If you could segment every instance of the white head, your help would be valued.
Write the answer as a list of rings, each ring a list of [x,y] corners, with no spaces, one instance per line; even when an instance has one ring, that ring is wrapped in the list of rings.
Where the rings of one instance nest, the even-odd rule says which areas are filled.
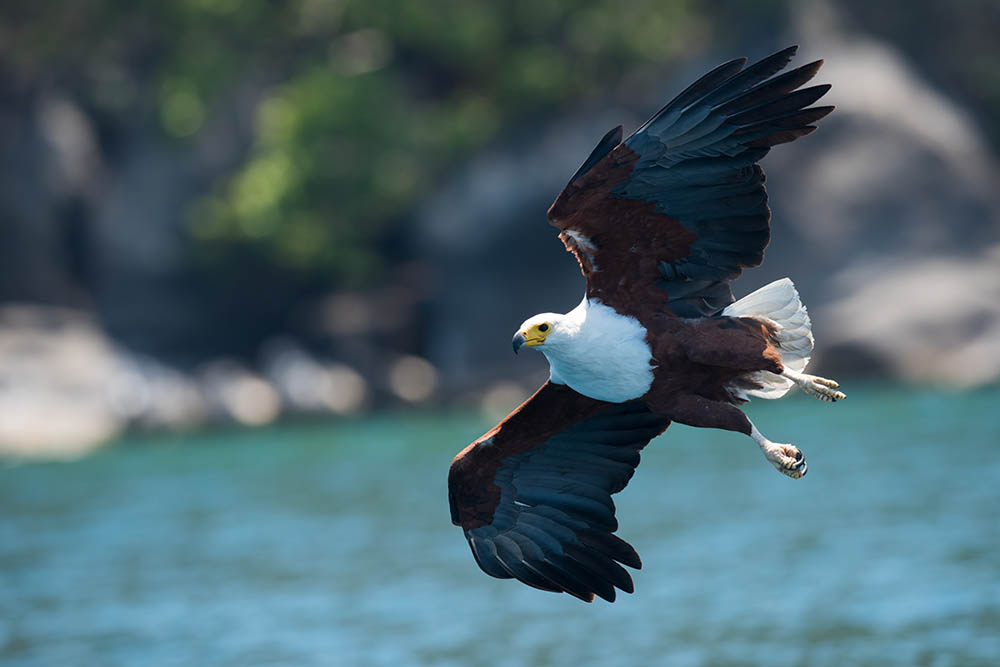
[[[543,313],[534,316],[524,321],[515,334],[512,341],[514,352],[517,353],[522,346],[537,348],[542,352],[560,348],[559,346],[572,338],[579,328],[579,323],[566,315],[554,313]]]
[[[549,362],[551,382],[566,385],[581,394],[600,400],[620,402],[639,397],[648,391],[652,383],[654,366],[645,328],[635,318],[618,314],[614,309],[599,302],[585,299],[578,306],[566,314],[544,313],[529,318],[520,326],[512,341],[515,353],[523,346],[532,347],[543,353]]]

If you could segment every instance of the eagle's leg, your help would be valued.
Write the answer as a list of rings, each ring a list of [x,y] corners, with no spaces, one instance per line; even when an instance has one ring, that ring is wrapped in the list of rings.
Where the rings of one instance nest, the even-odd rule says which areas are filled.
[[[834,402],[846,398],[845,394],[838,390],[839,384],[835,381],[817,376],[796,372],[786,368],[782,371],[782,375],[793,381],[807,393],[822,401],[829,402]]]
[[[749,436],[754,428],[744,413],[732,404],[713,400],[697,395],[686,395],[672,396],[665,400],[652,396],[647,396],[647,403],[652,410],[676,422],[691,426],[703,428],[714,428],[739,432]]]
[[[763,436],[740,409],[729,403],[711,400],[697,395],[672,396],[668,401],[659,401],[654,398],[647,398],[647,403],[651,409],[676,422],[696,427],[722,429],[740,432],[751,437],[758,444],[768,461],[783,474],[796,479],[805,475],[807,471],[806,461],[801,451],[793,445],[773,442]]]

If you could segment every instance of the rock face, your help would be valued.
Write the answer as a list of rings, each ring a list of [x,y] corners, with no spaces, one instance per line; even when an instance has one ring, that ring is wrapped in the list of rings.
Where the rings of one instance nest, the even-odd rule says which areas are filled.
[[[922,81],[897,53],[882,43],[838,36],[834,16],[820,11],[799,22],[809,48],[804,58],[826,57],[821,76],[834,85],[829,98],[838,108],[825,127],[802,144],[809,152],[775,151],[767,164],[774,214],[774,240],[760,280],[792,275],[807,298],[818,335],[818,364],[831,370],[911,381],[973,386],[998,380],[1000,372],[1000,168],[985,148],[986,141],[968,115]],[[745,279],[757,280],[757,270]]]
[[[127,425],[180,428],[198,423],[205,417],[203,392],[192,379],[155,361],[135,357],[111,341],[88,314],[70,309],[29,305],[10,305],[0,308],[0,455],[63,458],[82,455],[123,431]]]
[[[826,22],[801,23],[802,41],[811,46],[795,62],[824,57],[827,63],[816,80],[834,84],[826,100],[839,107],[813,136],[773,151],[764,161],[773,214],[772,241],[762,268],[746,272],[735,287],[737,297],[786,274],[794,280],[814,319],[817,344],[815,367],[833,375],[839,372],[970,386],[1000,379],[1000,173],[969,117],[920,79],[890,47],[874,42],[840,39],[828,16]],[[443,370],[446,382],[469,387],[484,373],[509,379],[545,373],[542,359],[510,365],[506,340],[525,316],[552,310],[563,312],[577,304],[584,285],[572,257],[565,253],[543,216],[549,204],[603,133],[620,121],[633,128],[663,100],[655,100],[641,113],[580,114],[476,158],[425,205],[415,237],[439,271],[429,315],[429,359]],[[670,80],[662,88],[674,92],[686,81]]]
[[[366,379],[346,364],[319,361],[289,341],[275,340],[265,349],[259,373],[236,360],[224,359],[207,363],[191,372],[182,372],[153,359],[137,355],[109,338],[88,313],[65,308],[30,305],[0,306],[0,458],[70,458],[83,455],[130,428],[168,430],[182,430],[209,422],[259,426],[270,422],[283,414],[354,414],[365,407],[370,392]],[[400,381],[424,389],[429,383],[420,377],[414,382],[405,377]]]
[[[118,367],[112,346],[91,321],[67,310],[8,306],[0,314],[0,452],[16,455],[36,455],[41,452],[49,456],[68,457],[85,453],[98,444],[120,432],[123,423],[113,406],[112,381],[105,384],[100,379],[115,377]]]
[[[856,265],[848,275],[840,276],[837,281],[844,296],[826,305],[822,315],[831,322],[827,356],[829,366],[842,367],[857,374],[871,374],[879,368],[886,376],[913,382],[934,383],[968,387],[995,382],[1000,374],[1000,245],[996,245],[978,256],[967,259],[959,257],[937,258],[909,261],[894,260],[891,264]]]

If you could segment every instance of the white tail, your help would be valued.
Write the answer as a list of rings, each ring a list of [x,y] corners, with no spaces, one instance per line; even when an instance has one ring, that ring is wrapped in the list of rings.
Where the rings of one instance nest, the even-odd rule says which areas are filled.
[[[783,365],[794,372],[802,373],[809,362],[814,342],[811,330],[811,322],[806,309],[802,303],[792,281],[787,277],[764,286],[730,305],[722,311],[722,315],[734,317],[756,317],[768,320],[777,326],[776,336]],[[761,385],[760,389],[736,390],[745,399],[751,396],[768,399],[780,398],[794,385],[791,379],[765,371],[748,373],[746,379]]]

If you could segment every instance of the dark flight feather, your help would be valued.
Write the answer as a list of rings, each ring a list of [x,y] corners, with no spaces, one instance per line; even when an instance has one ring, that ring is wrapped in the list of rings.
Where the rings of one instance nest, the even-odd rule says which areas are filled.
[[[778,75],[797,50],[790,46],[745,68],[743,59],[732,60],[709,72],[664,106],[623,143],[608,150],[609,133],[549,209],[550,222],[561,230],[565,246],[576,254],[588,283],[588,295],[644,322],[656,312],[691,318],[715,315],[734,300],[728,283],[740,275],[743,269],[759,265],[769,238],[769,213],[762,169],[756,164],[775,145],[790,142],[815,130],[814,123],[832,111],[833,106],[809,107],[829,90],[829,84],[800,88],[817,74],[823,61],[816,61]]]
[[[539,589],[565,592],[590,602],[595,595],[613,602],[616,588],[632,593],[633,581],[621,564],[640,568],[641,562],[630,545],[611,534],[618,528],[612,496],[626,486],[640,460],[639,451],[670,422],[650,412],[640,401],[614,405],[583,397],[565,386],[546,383],[535,395],[496,428],[456,457],[449,475],[449,491],[455,524],[462,526],[478,563],[485,572],[497,578],[514,578]],[[559,430],[545,436],[546,424],[535,424],[540,435],[524,440],[525,422],[540,414],[550,414],[569,403],[575,404],[575,416],[567,417]],[[481,495],[484,485],[499,491],[484,513]]]

